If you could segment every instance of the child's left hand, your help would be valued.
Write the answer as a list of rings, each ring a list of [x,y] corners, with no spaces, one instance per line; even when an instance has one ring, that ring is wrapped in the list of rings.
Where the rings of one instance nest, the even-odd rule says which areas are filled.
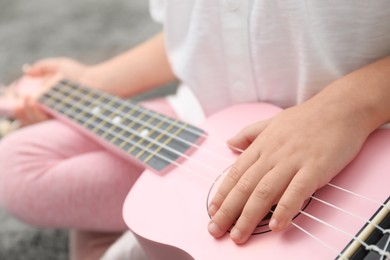
[[[236,223],[230,234],[231,239],[237,244],[241,244],[247,241],[259,222],[263,219],[273,204],[277,205],[269,225],[272,230],[280,230],[286,228],[308,198],[318,189],[325,185],[347,165],[357,154],[369,134],[368,129],[359,124],[360,118],[358,113],[348,113],[343,105],[323,107],[319,102],[309,101],[303,104],[283,111],[271,119],[251,125],[229,141],[229,146],[245,149],[234,164],[225,178],[209,206],[209,212],[213,217],[209,225],[209,232],[213,237],[222,237],[232,225]]]

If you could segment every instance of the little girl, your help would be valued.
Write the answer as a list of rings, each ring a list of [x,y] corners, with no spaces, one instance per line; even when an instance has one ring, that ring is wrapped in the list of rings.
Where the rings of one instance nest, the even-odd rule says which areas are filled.
[[[316,190],[325,185],[355,157],[371,132],[390,121],[390,2],[384,1],[345,0],[336,3],[326,1],[204,0],[151,0],[152,16],[164,24],[164,32],[132,50],[101,64],[86,66],[68,59],[50,59],[40,61],[25,70],[27,75],[50,77],[58,73],[119,96],[133,96],[178,78],[181,83],[176,97],[145,102],[144,105],[170,115],[194,123],[230,105],[245,102],[268,102],[286,109],[274,117],[248,126],[230,140],[227,145],[244,150],[230,170],[208,208],[212,219],[207,227],[211,236],[218,238],[224,236],[233,223],[237,221],[229,237],[237,244],[245,243],[258,223],[267,213],[273,204],[278,203],[269,225],[273,231],[286,228],[305,200]],[[34,224],[47,227],[64,227],[78,230],[77,234],[97,236],[98,232],[122,232],[127,229],[120,215],[124,197],[143,170],[122,160],[58,121],[49,119],[36,108],[30,99],[19,112],[19,118],[26,124],[44,121],[24,128],[5,138],[0,145],[0,204],[17,217]],[[80,251],[75,250],[74,259],[80,256]]]

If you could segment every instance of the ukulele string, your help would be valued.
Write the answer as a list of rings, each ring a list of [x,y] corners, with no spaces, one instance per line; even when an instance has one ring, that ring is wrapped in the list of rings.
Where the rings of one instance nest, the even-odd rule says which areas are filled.
[[[343,259],[348,260],[336,249],[320,238],[304,228],[299,225],[293,221],[291,221],[291,224],[310,237],[318,242],[329,250],[336,254],[339,257]],[[273,214],[275,212],[272,210],[269,211]]]
[[[367,223],[374,226],[375,228],[379,230],[384,234],[388,233],[390,231],[384,229],[378,225],[374,223],[370,220],[368,220],[365,218],[349,211],[341,208],[337,206],[325,201],[314,196],[309,197],[317,201],[326,205],[342,212],[355,218],[365,221],[365,223]]]
[[[376,252],[382,256],[390,257],[390,252],[387,252],[376,245],[370,245],[365,242],[358,237],[346,231],[318,218],[304,211],[300,210],[299,212],[304,215],[314,220],[343,234],[349,237],[353,240],[361,244],[367,251],[371,251],[371,250]]]
[[[151,124],[146,122],[140,121],[140,119],[136,117],[129,115],[124,114],[121,110],[121,116],[126,119],[130,119],[144,126],[147,125],[152,129],[159,133],[163,134],[170,137],[174,140],[184,143],[191,147],[199,150],[202,149],[202,151],[215,156],[224,161],[230,163],[230,161],[224,157],[208,149],[202,148],[198,145],[189,142],[179,137],[172,134],[165,130],[162,130]],[[63,86],[68,87],[73,87],[76,91],[76,95],[65,88],[57,89],[60,91],[65,91],[68,96],[72,96],[80,99],[81,100],[85,99],[86,95],[79,95],[77,86],[71,85],[66,85],[62,84]],[[226,147],[227,145],[221,141],[217,139],[213,139],[206,135],[205,134],[199,135],[199,132],[197,132],[191,129],[186,129],[186,131],[198,134],[198,136],[201,136],[209,141],[217,143],[222,144]],[[185,154],[164,146],[168,150],[191,161],[196,161],[190,158]],[[144,109],[152,116],[156,115],[162,119],[167,118],[172,121],[173,119],[169,117],[165,117],[162,115],[153,111],[148,110]],[[115,112],[108,104],[100,103],[101,107],[105,108],[111,112]],[[199,161],[196,163],[201,164],[219,174],[220,174],[220,170],[212,169],[209,166]],[[95,102],[100,102],[95,99],[86,101],[93,105]],[[181,127],[175,119],[174,123],[177,127]],[[134,109],[140,112],[139,106],[132,105],[137,109]],[[140,134],[133,131],[129,133],[140,136],[138,135]],[[107,97],[111,97],[107,94],[96,91],[100,94],[106,95]],[[150,143],[158,144],[154,140]],[[161,147],[164,145],[157,144]],[[68,105],[74,106],[74,104],[70,104]],[[231,149],[235,150],[232,146]],[[58,95],[56,92],[54,95]],[[171,160],[167,161],[171,163]],[[105,119],[110,119],[109,117]],[[122,101],[124,100],[118,99]]]
[[[168,161],[168,162],[173,164],[184,169],[197,175],[210,181],[211,181],[215,182],[212,179],[208,178],[203,175],[198,174],[198,173],[183,166],[165,157],[161,159]],[[369,248],[369,244],[368,246],[365,242],[362,241],[358,241],[361,242],[362,242],[366,245],[363,245],[367,248]],[[213,170],[218,173],[220,172],[215,169],[210,168]],[[308,214],[301,211],[302,214],[307,215],[309,215]],[[111,131],[110,130],[110,129],[102,128],[105,130]],[[340,188],[344,191],[348,191],[346,189]],[[326,223],[327,224],[331,226],[331,225],[325,222],[321,222],[324,224]],[[350,192],[348,193],[354,194],[356,194],[352,192]],[[344,231],[339,231],[345,233],[347,232]],[[139,145],[135,143],[134,145]],[[348,235],[352,236],[351,235],[347,233]],[[57,100],[61,101],[60,99]],[[336,187],[338,186],[333,185]],[[150,152],[149,150],[148,152]],[[358,239],[357,237],[356,239]],[[75,117],[76,119],[76,116]]]
[[[83,120],[84,122],[89,124],[89,126],[93,126],[96,130],[101,130],[109,133],[113,135],[116,134],[113,130],[101,125],[98,125],[94,122],[88,123],[88,122],[90,118],[83,116],[80,118],[79,114],[75,114],[75,112],[69,112],[68,110],[67,114],[72,116],[75,120]],[[155,154],[155,156],[159,157],[160,159],[164,161],[172,164],[178,167],[194,174],[208,181],[214,182],[215,181],[211,178],[207,176],[203,175],[176,162],[164,156],[159,154]],[[144,150],[149,153],[152,154],[155,152],[151,150],[134,141],[130,140],[125,140],[125,138],[118,135],[118,139],[128,142],[132,145]],[[55,104],[47,104],[49,105],[53,108],[63,112],[65,111],[60,110],[62,109],[57,107],[59,103]],[[214,172],[219,173],[221,172],[217,170],[212,168],[210,169],[214,171]],[[60,100],[57,100],[64,102],[64,99]],[[195,162],[197,162],[196,159]]]
[[[362,245],[367,251],[373,251],[377,252],[383,259],[384,257],[388,258],[390,257],[390,253],[386,251],[387,246],[383,247],[385,248],[384,250],[382,249],[375,245],[369,245],[357,237],[348,233],[347,232],[327,223],[326,222],[315,217],[302,211],[299,213],[301,213],[318,222],[334,229],[344,234],[347,234],[352,240],[356,241]],[[339,258],[348,260],[348,259],[337,250],[317,236],[312,233],[299,225],[293,221],[291,221],[291,224],[298,229],[310,237],[318,242],[329,250],[336,254]],[[271,213],[274,213],[274,210],[270,210]]]
[[[310,237],[315,240],[328,249],[334,253],[340,258],[347,260],[348,260],[347,258],[340,254],[338,250],[335,249],[327,243],[325,242],[321,239],[315,235],[311,233],[302,227],[292,221],[291,220],[291,224],[298,229]],[[273,212],[271,211],[270,211],[271,213]]]
[[[195,159],[185,154],[171,148],[160,142],[153,139],[149,137],[141,137],[144,139],[149,142],[167,150],[190,161],[192,161],[216,173],[220,174],[220,171],[216,169],[205,163]],[[128,134],[129,133],[136,135],[139,135],[139,133],[125,126],[121,126],[115,125],[121,130],[126,130]],[[130,141],[132,145],[137,145],[137,147],[145,151],[145,147],[131,140],[126,140],[122,137],[118,135],[118,138],[126,142]],[[103,120],[106,119],[111,119],[103,116],[105,115],[98,114],[93,115],[98,118]],[[51,96],[55,98],[59,101],[64,103],[65,99],[60,99],[56,93],[55,94]],[[110,131],[108,132],[114,135],[116,133],[111,130],[112,129],[105,128],[101,129],[99,130]],[[83,108],[82,106],[77,104],[72,104],[72,106],[79,108]],[[165,158],[166,162],[172,163],[172,160]],[[147,150],[146,151],[153,155],[153,151]],[[73,114],[72,116],[76,117],[78,116]],[[203,152],[206,149],[202,149]],[[87,118],[83,117],[85,118],[83,119],[89,119]]]
[[[356,196],[363,199],[380,206],[385,207],[389,209],[390,209],[390,206],[367,197],[349,190],[336,185],[329,182],[329,183],[325,184],[331,187],[339,190],[350,194],[354,196]],[[236,151],[242,153],[244,152],[244,150],[237,148],[235,148]],[[233,148],[229,146],[231,149]]]
[[[384,234],[390,233],[390,229],[384,229],[378,225],[372,222],[372,221],[353,213],[339,207],[335,205],[320,199],[312,195],[311,198],[331,207],[336,209],[349,215],[364,221],[366,223],[368,223],[372,225],[377,229],[379,230]],[[330,183],[328,183],[329,186],[337,189],[347,193],[351,195],[359,197],[371,202],[382,207],[385,207],[389,209],[389,205],[379,202],[362,195],[358,194],[354,192],[338,186],[334,184]],[[242,153],[245,150],[239,149],[237,147],[237,151]]]
[[[153,117],[157,115],[156,119],[162,120],[165,119],[169,119],[173,126],[180,127],[179,120],[176,120],[168,116],[163,115],[157,112],[147,109],[143,108],[139,105],[128,102],[126,100],[111,96],[107,93],[97,90],[97,89],[85,87],[86,90],[98,96],[104,97],[108,100],[115,98],[122,103],[133,110],[140,112],[146,112],[149,116]],[[188,145],[198,149],[201,148],[197,145],[177,136],[173,135],[167,131],[156,128],[156,126],[150,124],[150,123],[139,121],[139,118],[135,118],[120,111],[119,110],[121,116],[125,118],[134,120],[141,124],[147,124],[151,128],[155,129],[159,132],[171,137],[172,138]],[[220,145],[227,146],[226,143],[218,139],[210,138],[206,133],[187,128],[186,131]],[[65,86],[72,87],[77,90],[81,88],[77,85],[67,84],[61,82],[59,83]],[[211,151],[205,151],[223,160],[227,161],[226,159],[218,154]],[[107,110],[111,112],[117,112],[111,107],[106,104],[102,103],[101,105],[106,106]],[[88,96],[85,95],[79,95],[78,98],[82,99]],[[70,91],[64,90],[69,94],[75,95],[69,92]],[[232,150],[236,150],[233,146]]]
[[[390,210],[390,206],[372,199],[360,194],[354,192],[347,189],[343,188],[331,183],[328,183],[328,186],[350,194],[352,195],[368,201],[376,205],[380,205],[379,206],[385,207]]]

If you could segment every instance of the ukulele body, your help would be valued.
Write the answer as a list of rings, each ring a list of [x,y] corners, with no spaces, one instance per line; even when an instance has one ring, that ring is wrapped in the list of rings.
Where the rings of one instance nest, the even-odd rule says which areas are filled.
[[[191,156],[169,171],[161,174],[147,170],[143,173],[129,193],[124,205],[123,216],[128,226],[135,234],[141,245],[151,259],[334,259],[353,238],[306,216],[301,214],[296,217],[293,222],[317,237],[334,250],[328,248],[292,225],[287,230],[280,232],[270,232],[253,235],[245,245],[235,245],[226,234],[222,239],[216,239],[209,235],[207,228],[210,218],[207,212],[208,195],[213,183],[234,161],[237,155],[226,146],[225,141],[237,133],[244,127],[255,122],[275,115],[281,109],[267,104],[243,104],[226,109],[208,118],[200,126],[208,135],[200,145],[200,149],[193,149]],[[357,158],[338,175],[331,183],[383,203],[389,197],[390,147],[390,132],[386,130],[378,130],[370,136]],[[368,220],[380,207],[376,204],[326,185],[325,187],[316,192],[315,196],[341,208],[352,212]],[[353,235],[357,234],[365,222],[317,201],[311,200],[304,211]]]

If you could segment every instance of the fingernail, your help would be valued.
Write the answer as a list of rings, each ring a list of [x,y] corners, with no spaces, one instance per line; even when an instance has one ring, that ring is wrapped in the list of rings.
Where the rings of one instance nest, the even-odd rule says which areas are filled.
[[[217,237],[221,236],[222,232],[218,225],[213,222],[210,222],[209,227],[208,225],[208,230],[211,235]]]
[[[210,204],[212,205],[209,205],[208,210],[209,214],[213,217],[216,213],[217,212],[217,208],[214,204]]]
[[[232,239],[232,240],[236,241],[240,241],[242,238],[242,234],[240,230],[236,228],[233,228],[231,232],[230,231],[230,236]]]
[[[31,65],[26,63],[26,65],[25,63],[22,67],[22,71],[24,72],[27,72],[31,67]]]
[[[277,220],[273,218],[272,218],[269,223],[269,226],[271,230],[276,229],[278,228],[279,224]]]

